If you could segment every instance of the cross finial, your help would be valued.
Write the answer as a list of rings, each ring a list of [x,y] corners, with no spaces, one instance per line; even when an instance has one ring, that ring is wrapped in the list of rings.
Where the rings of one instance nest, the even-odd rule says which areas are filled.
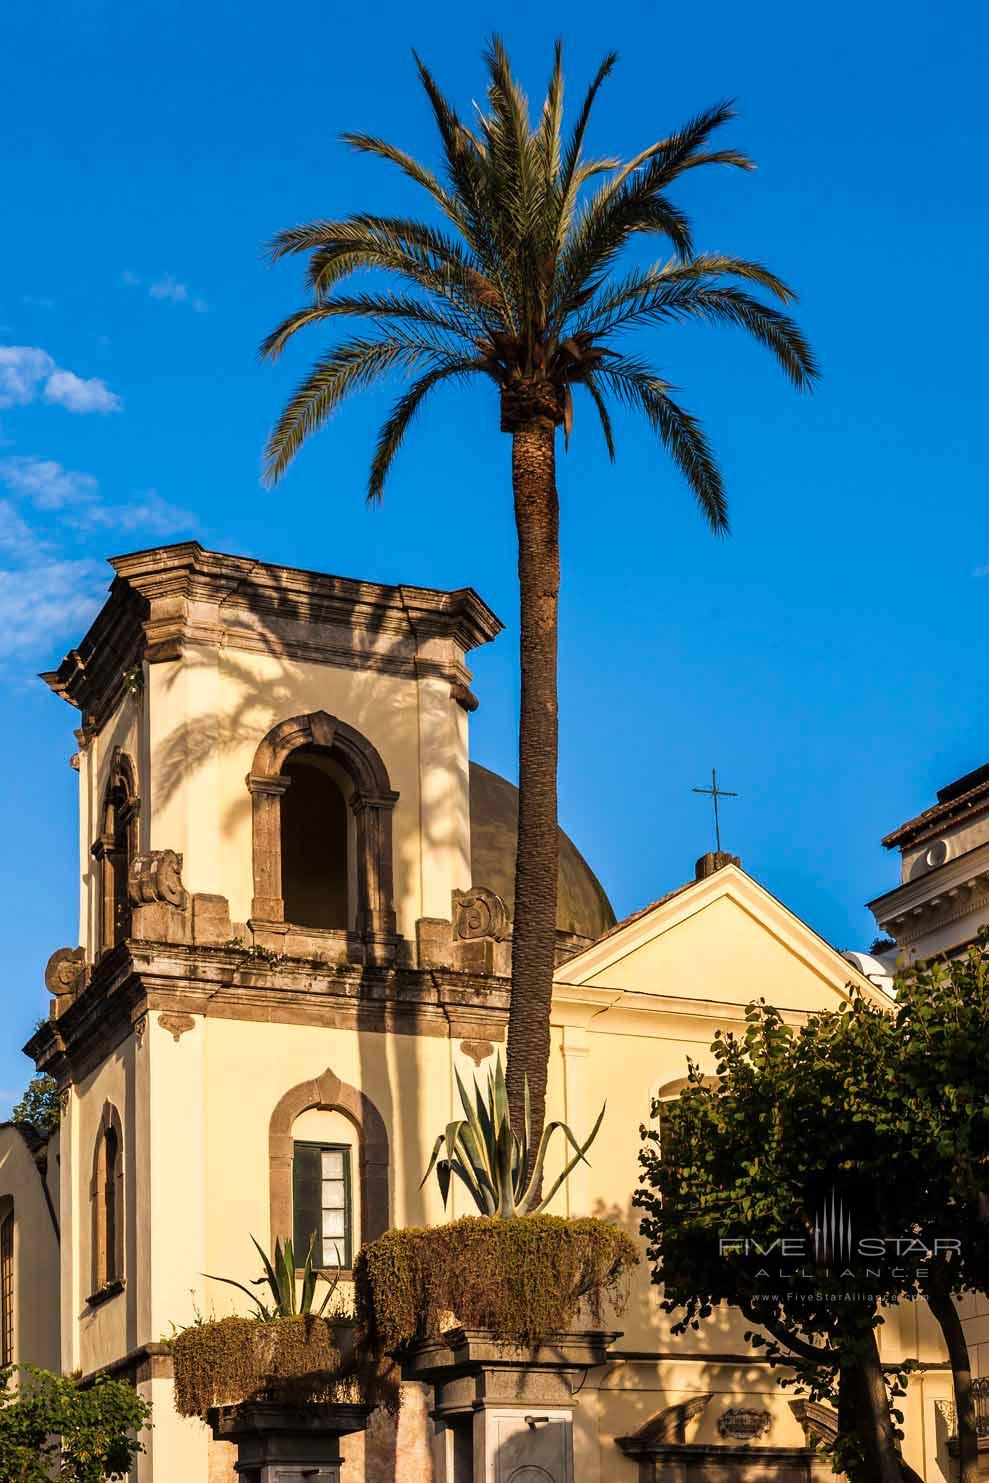
[[[738,797],[739,793],[722,789],[717,785],[716,769],[712,768],[712,784],[710,788],[702,788],[696,787],[691,790],[697,793],[712,797],[714,813],[716,840],[716,850],[721,853],[720,825],[718,799],[724,797]]]

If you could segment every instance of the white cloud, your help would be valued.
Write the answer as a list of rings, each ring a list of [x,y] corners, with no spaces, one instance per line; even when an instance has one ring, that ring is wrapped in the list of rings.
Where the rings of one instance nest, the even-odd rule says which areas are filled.
[[[101,512],[101,523],[127,531],[141,530],[150,535],[172,535],[185,531],[195,531],[198,527],[198,521],[193,513],[166,500],[153,489],[149,489],[136,495],[128,505],[104,508]]]
[[[149,293],[152,298],[180,303],[187,301],[189,296],[187,285],[177,281],[170,275],[166,274],[163,278],[152,283],[149,289]]]
[[[0,480],[12,493],[27,498],[40,510],[54,510],[91,503],[98,498],[98,484],[93,476],[68,470],[56,461],[27,456],[11,456],[0,461]]]
[[[156,300],[188,305],[197,313],[206,313],[209,307],[203,298],[192,295],[187,284],[178,280],[171,273],[166,273],[161,277],[151,281],[148,287],[149,296]],[[122,274],[125,285],[136,287],[142,284],[140,276],[128,270]]]
[[[107,573],[104,563],[90,559],[41,561],[19,570],[0,570],[0,628],[4,632],[4,654],[29,651],[49,653],[66,636],[88,626],[106,595]]]
[[[58,461],[26,456],[12,456],[0,460],[0,483],[15,496],[27,500],[40,511],[59,511],[60,522],[82,532],[112,528],[120,531],[142,532],[151,537],[193,531],[199,525],[193,513],[166,500],[154,489],[142,490],[124,505],[105,504],[100,495],[98,482],[92,475],[65,469]]]
[[[45,551],[45,544],[24,520],[10,500],[0,500],[0,550],[21,563],[35,560]]]
[[[38,347],[0,345],[0,408],[27,405],[43,394],[45,400],[77,413],[106,413],[119,410],[121,406],[120,398],[99,378],[86,379],[59,367],[47,352]]]
[[[120,410],[121,406],[120,398],[108,388],[101,378],[84,379],[67,370],[55,370],[47,381],[44,394],[47,401],[60,405],[71,411],[81,413],[107,413]]]
[[[22,346],[0,346],[0,407],[9,407],[28,404],[36,397],[39,384],[57,368],[51,356],[39,348]]]

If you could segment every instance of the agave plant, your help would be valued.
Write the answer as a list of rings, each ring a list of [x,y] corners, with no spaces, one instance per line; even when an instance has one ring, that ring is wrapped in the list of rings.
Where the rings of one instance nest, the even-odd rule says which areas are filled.
[[[473,1101],[457,1073],[457,1086],[466,1117],[451,1122],[436,1141],[421,1188],[435,1168],[445,1207],[454,1174],[462,1181],[483,1215],[507,1218],[542,1212],[580,1160],[598,1134],[605,1110],[604,1104],[587,1139],[580,1145],[569,1126],[561,1121],[550,1122],[543,1129],[527,1179],[531,1127],[530,1104],[527,1080],[524,1087],[524,1124],[521,1137],[513,1130],[500,1054],[493,1070],[489,1069],[486,1096],[475,1078]],[[558,1129],[574,1152],[545,1195],[540,1194],[543,1167],[548,1147]]]
[[[297,1293],[297,1279],[292,1239],[286,1239],[284,1246],[277,1237],[273,1257],[269,1258],[256,1239],[251,1237],[264,1265],[264,1275],[251,1281],[251,1285],[257,1287],[268,1286],[273,1300],[271,1306],[262,1302],[258,1296],[242,1283],[234,1279],[205,1274],[209,1279],[223,1282],[236,1287],[246,1294],[257,1307],[259,1318],[265,1321],[292,1316],[314,1314],[318,1317],[323,1315],[337,1287],[339,1276],[336,1272],[331,1279],[313,1267],[313,1254],[316,1237],[315,1231],[311,1237],[302,1272],[301,1289]],[[314,1305],[317,1281],[321,1278],[329,1284],[329,1290],[319,1308],[315,1310]]]

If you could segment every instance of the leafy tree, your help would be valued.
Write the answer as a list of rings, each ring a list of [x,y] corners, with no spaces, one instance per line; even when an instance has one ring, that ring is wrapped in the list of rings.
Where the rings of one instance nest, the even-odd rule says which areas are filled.
[[[895,1093],[876,1117],[877,1138],[884,1148],[907,1141],[926,1146],[925,1169],[918,1171],[929,1187],[939,1182],[943,1232],[962,1239],[958,1255],[933,1263],[924,1294],[942,1330],[952,1367],[959,1435],[961,1483],[974,1483],[978,1475],[977,1435],[968,1349],[955,1298],[968,1291],[989,1292],[989,1067],[984,1049],[989,1041],[989,932],[984,931],[973,945],[957,959],[908,967],[897,976],[895,1029],[899,1074]]]
[[[854,1478],[896,1483],[908,1472],[899,1456],[896,1401],[904,1390],[904,1374],[883,1372],[876,1334],[892,1304],[926,1298],[945,1335],[954,1374],[966,1483],[975,1480],[967,1465],[976,1454],[967,1354],[953,1297],[985,1283],[984,1240],[976,1229],[978,1200],[965,1195],[965,1177],[981,1188],[986,1175],[966,1156],[985,1136],[989,1088],[960,1092],[959,1081],[978,1072],[986,1026],[973,1018],[955,1034],[959,994],[948,970],[943,970],[943,999],[933,1006],[922,988],[907,988],[896,1015],[857,996],[842,1012],[818,1014],[796,1029],[763,1004],[750,1007],[744,1036],[718,1035],[714,1045],[715,1076],[707,1079],[692,1066],[690,1084],[678,1100],[662,1110],[662,1128],[645,1132],[643,1205],[655,1280],[665,1283],[665,1311],[680,1314],[673,1331],[699,1326],[722,1303],[736,1304],[755,1327],[746,1336],[815,1397],[838,1405],[837,1466]],[[931,1040],[943,1046],[939,1069],[929,1071]]]
[[[31,1125],[40,1133],[49,1134],[57,1129],[59,1121],[59,1106],[57,1084],[53,1076],[43,1073],[32,1078],[21,1100],[13,1107],[11,1119],[14,1123]]]
[[[690,320],[743,329],[772,354],[795,387],[807,388],[817,374],[811,350],[793,319],[757,297],[760,290],[787,305],[795,295],[763,264],[714,252],[695,253],[690,222],[668,192],[686,173],[709,164],[751,169],[751,161],[737,149],[712,146],[712,137],[734,115],[727,104],[712,107],[626,161],[584,157],[591,108],[617,60],[613,53],[602,62],[568,132],[564,131],[562,53],[558,44],[540,119],[536,125],[499,39],[486,52],[488,108],[466,125],[417,56],[418,73],[439,133],[442,163],[438,173],[396,145],[363,133],[343,135],[351,147],[392,163],[430,198],[431,220],[365,212],[285,230],[273,240],[272,259],[307,253],[309,301],[268,335],[261,353],[273,361],[298,331],[348,318],[364,321],[362,332],[333,344],[290,397],[267,447],[267,478],[276,483],[301,447],[348,395],[396,373],[414,376],[381,428],[370,469],[368,499],[378,501],[401,441],[429,395],[440,386],[479,377],[497,390],[501,429],[512,438],[511,462],[520,585],[519,817],[507,1079],[514,1126],[524,1123],[524,1078],[531,1088],[533,1147],[543,1126],[557,907],[557,653],[559,558],[556,434],[569,438],[578,388],[598,415],[609,455],[615,454],[609,401],[641,413],[681,472],[715,533],[727,532],[726,496],[714,453],[696,417],[674,398],[671,383],[636,351],[619,346],[628,330],[665,328]],[[672,257],[619,272],[623,251],[639,236],[664,238]],[[368,268],[387,274],[386,285],[375,292],[339,292],[343,279]]]
[[[50,1483],[54,1477],[64,1483],[99,1483],[127,1476],[137,1454],[143,1449],[134,1434],[149,1421],[150,1408],[128,1384],[101,1376],[84,1389],[74,1381],[28,1365],[0,1371],[0,1479],[5,1483]]]

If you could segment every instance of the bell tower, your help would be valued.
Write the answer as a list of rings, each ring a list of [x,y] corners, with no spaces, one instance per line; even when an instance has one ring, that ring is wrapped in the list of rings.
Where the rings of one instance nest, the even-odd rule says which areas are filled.
[[[184,890],[228,900],[231,921],[248,924],[263,938],[312,937],[330,960],[411,963],[418,919],[449,918],[452,893],[470,886],[467,717],[474,704],[465,655],[500,632],[501,625],[475,592],[382,586],[228,556],[188,543],[115,557],[110,598],[85,639],[44,679],[56,693],[80,709],[80,943],[91,961],[122,937],[129,912],[125,876],[136,856],[171,849],[180,860]]]

